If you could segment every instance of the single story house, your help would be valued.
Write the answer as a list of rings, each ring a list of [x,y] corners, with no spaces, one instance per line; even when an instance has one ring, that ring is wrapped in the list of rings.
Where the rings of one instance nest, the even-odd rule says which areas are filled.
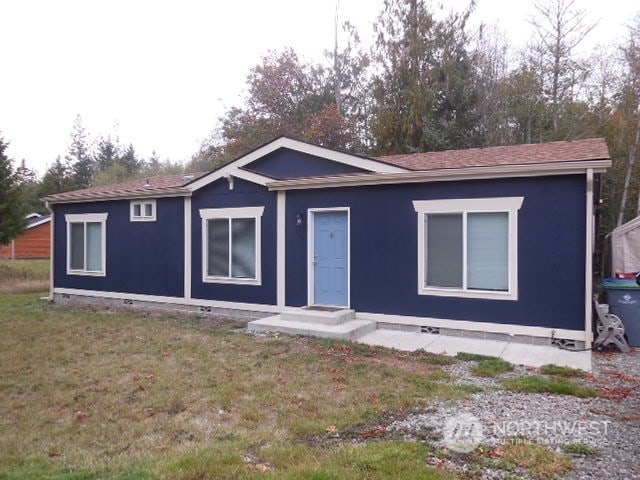
[[[50,258],[51,231],[51,217],[48,215],[43,215],[36,213],[32,213],[26,216],[27,224],[25,231],[19,236],[6,245],[0,246],[0,259],[46,259]]]
[[[53,217],[52,298],[58,301],[83,301],[213,312],[251,312],[252,317],[307,312],[348,311],[354,321],[419,332],[458,334],[543,344],[589,345],[592,340],[592,259],[594,232],[594,202],[598,201],[599,177],[611,163],[604,139],[592,139],[367,158],[280,137],[212,172],[190,176],[166,176],[53,195],[45,198]]]

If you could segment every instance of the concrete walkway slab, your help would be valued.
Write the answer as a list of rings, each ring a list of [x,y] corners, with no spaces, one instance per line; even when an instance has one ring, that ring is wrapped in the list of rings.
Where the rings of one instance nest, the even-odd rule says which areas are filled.
[[[546,364],[552,364],[574,368],[576,368],[587,371],[591,371],[591,351],[577,352],[564,350],[551,346],[543,346],[513,343],[510,343],[502,353],[501,358],[512,363],[525,365],[535,367],[539,367]]]
[[[498,357],[515,364],[536,367],[546,364],[553,364],[591,371],[591,352],[573,352],[560,349],[556,347],[501,341],[469,338],[392,330],[379,329],[359,337],[356,341],[363,344],[381,346],[398,350],[407,351],[423,350],[428,352],[453,356],[460,352],[465,352]]]

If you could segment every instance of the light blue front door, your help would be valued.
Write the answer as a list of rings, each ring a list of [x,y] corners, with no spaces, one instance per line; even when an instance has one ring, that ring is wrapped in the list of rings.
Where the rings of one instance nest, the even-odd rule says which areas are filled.
[[[326,212],[315,212],[313,216],[314,238],[313,264],[314,294],[313,303],[319,305],[325,305],[348,306],[348,215],[346,211],[328,211]]]

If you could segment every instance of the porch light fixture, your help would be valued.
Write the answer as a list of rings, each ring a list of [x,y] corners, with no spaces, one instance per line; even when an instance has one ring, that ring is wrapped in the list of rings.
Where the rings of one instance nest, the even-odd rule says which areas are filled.
[[[296,218],[296,224],[297,226],[301,226],[303,225],[304,215],[301,213],[297,213]]]

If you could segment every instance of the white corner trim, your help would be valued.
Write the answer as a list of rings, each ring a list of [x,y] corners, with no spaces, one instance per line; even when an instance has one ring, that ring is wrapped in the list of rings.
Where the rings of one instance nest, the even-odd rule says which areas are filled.
[[[413,201],[414,209],[417,213],[418,247],[417,246],[418,295],[496,300],[505,300],[514,301],[518,300],[518,211],[522,205],[524,197],[496,197],[492,198],[420,200]],[[426,242],[425,221],[425,214],[447,213],[477,213],[480,212],[504,212],[508,214],[509,231],[508,244],[508,257],[509,287],[506,292],[500,292],[484,290],[472,290],[464,288],[440,288],[426,285],[426,257],[425,246]],[[466,278],[466,271],[463,277]],[[466,280],[462,283],[466,284]]]
[[[185,197],[184,200],[184,293],[185,299],[190,299],[192,291],[192,228],[191,197]]]
[[[49,240],[50,244],[50,254],[49,277],[49,298],[53,299],[54,286],[55,280],[54,276],[55,260],[55,246],[54,242],[55,222],[55,214],[49,202],[45,202],[45,207],[50,213],[51,224],[50,227],[50,236]]]
[[[586,343],[585,348],[590,348],[593,337],[592,333],[593,291],[592,279],[593,273],[593,258],[594,248],[595,226],[593,203],[593,191],[594,183],[593,170],[587,170],[586,185],[585,184],[586,192],[585,201],[586,223],[585,254],[585,331]]]
[[[277,303],[278,307],[284,308],[286,303],[286,217],[286,192],[280,190],[277,194],[277,243],[276,248],[277,252],[276,256],[277,268]]]
[[[202,254],[202,283],[230,284],[259,286],[262,284],[261,279],[262,250],[261,243],[262,231],[261,224],[261,220],[265,207],[263,206],[252,207],[212,208],[199,210],[201,220]],[[247,278],[221,277],[207,275],[208,259],[208,236],[207,221],[213,219],[238,219],[240,218],[250,218],[255,219],[255,278]],[[231,239],[231,229],[229,229],[229,234]]]
[[[378,322],[405,325],[424,326],[455,329],[482,332],[500,333],[510,335],[523,335],[547,338],[551,337],[581,341],[585,341],[590,337],[584,331],[563,329],[548,327],[542,327],[511,324],[504,324],[489,322],[483,322],[424,317],[382,314],[362,312],[356,312],[356,319],[368,320]]]
[[[251,311],[271,313],[278,313],[282,310],[275,305],[244,303],[201,299],[188,299],[181,297],[160,296],[141,294],[88,290],[67,288],[54,288],[53,294],[62,294],[112,299],[118,299],[169,304],[223,308],[235,310]]]

